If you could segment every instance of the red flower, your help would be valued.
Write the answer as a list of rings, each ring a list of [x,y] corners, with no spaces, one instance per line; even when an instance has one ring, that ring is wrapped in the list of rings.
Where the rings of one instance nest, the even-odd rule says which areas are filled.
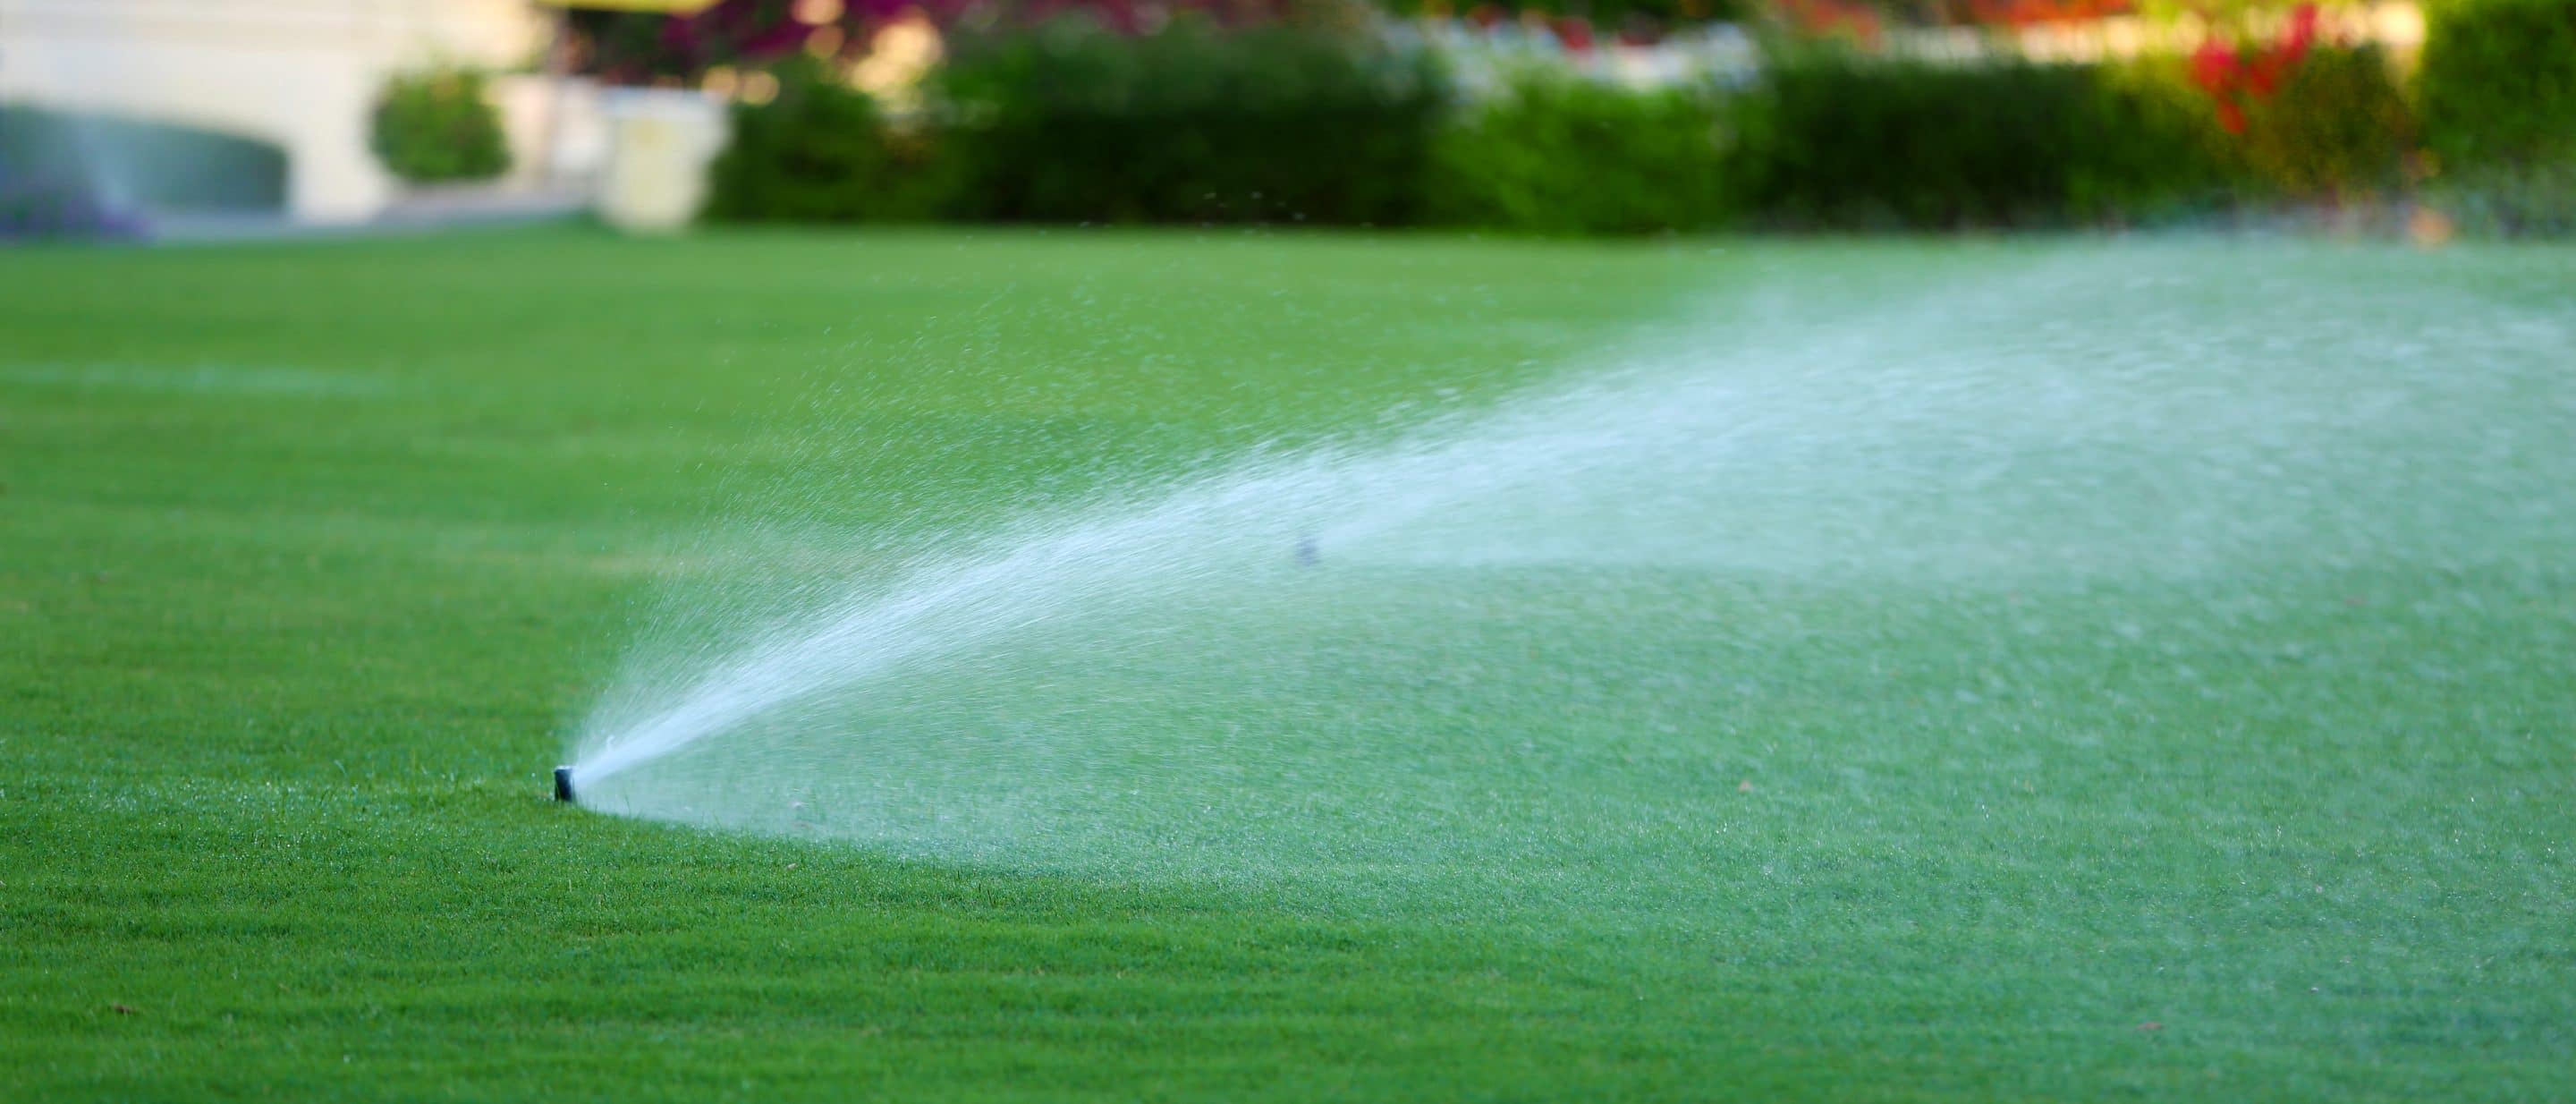
[[[2191,78],[2212,100],[2220,126],[2231,133],[2242,134],[2248,123],[2246,109],[2251,101],[2272,97],[2310,52],[2318,32],[2320,12],[2315,3],[2301,3],[2292,11],[2279,39],[2258,52],[2253,47],[2234,48],[2214,36],[2205,40],[2191,57]]]
[[[1554,33],[1566,49],[1572,52],[1581,53],[1590,51],[1595,43],[1591,24],[1583,17],[1569,16],[1555,20]]]
[[[2302,57],[2315,40],[2320,20],[2320,10],[2315,3],[2301,3],[2293,9],[2287,30],[2278,49],[2285,50],[2293,63]]]
[[[2223,98],[2235,81],[2240,65],[2236,52],[2213,37],[2204,41],[2191,57],[2192,80],[2211,96]]]

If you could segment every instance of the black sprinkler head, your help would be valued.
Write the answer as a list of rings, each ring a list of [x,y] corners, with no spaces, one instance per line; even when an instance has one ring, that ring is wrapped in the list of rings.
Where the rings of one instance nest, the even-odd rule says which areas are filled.
[[[574,769],[569,766],[558,766],[553,773],[554,799],[560,802],[573,802],[575,798],[572,778]]]

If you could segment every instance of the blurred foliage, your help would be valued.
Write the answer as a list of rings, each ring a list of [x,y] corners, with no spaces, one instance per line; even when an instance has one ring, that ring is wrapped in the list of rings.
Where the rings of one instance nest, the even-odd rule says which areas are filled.
[[[2420,58],[2416,89],[2425,143],[2438,168],[2429,197],[2466,232],[2509,235],[2576,235],[2576,0],[2442,0],[2427,7],[2427,37]]]
[[[371,147],[385,168],[399,178],[416,183],[486,179],[500,175],[510,164],[499,115],[488,97],[485,76],[469,69],[439,69],[394,76],[372,112]]]
[[[920,127],[893,127],[870,97],[838,80],[823,64],[799,59],[775,68],[781,90],[766,104],[737,103],[732,112],[732,141],[711,167],[707,217],[729,221],[919,221],[939,215],[953,191],[937,152],[938,136]]]
[[[2132,222],[2202,214],[2263,194],[2264,186],[2247,163],[2244,138],[2222,126],[2207,94],[2190,79],[2188,60],[2174,55],[2149,54],[2088,67],[2101,86],[2105,132],[2096,139],[2113,147],[2101,157],[2114,170],[2080,173],[2075,177],[2076,209],[2093,213],[2097,221]]]
[[[1966,66],[1869,57],[1811,42],[1774,47],[1766,80],[1747,96],[1739,120],[1748,206],[1764,223],[1791,228],[1933,228],[2052,225],[2112,218],[2152,217],[2214,187],[2223,177],[2206,137],[2168,93],[2149,94],[2098,66],[2006,62]]]
[[[1668,27],[1715,21],[1740,21],[1754,14],[1754,0],[1483,0],[1388,0],[1383,6],[1391,13],[1406,17],[1462,18],[1472,22],[1491,23],[1533,16],[1583,18],[1613,30],[1623,26]]]
[[[2376,47],[2310,50],[2271,97],[2257,101],[2247,112],[2241,155],[2256,182],[2279,195],[2302,200],[2346,200],[2383,192],[2400,186],[2415,130],[2414,116],[2384,54]]]
[[[1177,18],[1229,26],[1355,26],[1378,11],[1365,0],[721,0],[688,16],[640,12],[576,11],[570,17],[582,69],[614,83],[694,83],[712,68],[768,67],[801,54],[828,61],[852,61],[866,54],[875,31],[898,20],[919,16],[946,33],[1032,28],[1060,20],[1079,21],[1119,34],[1149,34]]]
[[[1138,34],[1079,17],[953,33],[917,113],[895,120],[836,80],[837,67],[798,56],[784,66],[777,101],[736,109],[737,142],[717,166],[712,217],[738,219],[1445,224],[1547,234],[1688,232],[1736,225],[1785,229],[1931,229],[2151,223],[2284,204],[2364,205],[2410,193],[2419,128],[2396,72],[2378,48],[2338,46],[2307,5],[2262,34],[2212,38],[2199,51],[2096,64],[1925,61],[1880,55],[1847,38],[1766,37],[1764,75],[1745,88],[1632,89],[1559,70],[1515,72],[1492,97],[1459,103],[1435,61],[1317,3],[1281,20],[1233,28],[1188,14]],[[2495,188],[2478,218],[2495,226],[2553,226],[2568,174],[2501,169],[2453,183]]]
[[[2173,141],[2176,168],[2187,178],[2173,181],[2196,207],[2223,205],[2265,207],[2285,202],[2345,204],[2394,194],[2406,187],[2416,126],[2401,85],[2384,52],[2375,47],[2304,49],[2254,86],[2213,90],[2206,70],[2207,50],[2189,57],[2147,56],[2105,68],[2104,74],[2131,108],[2157,120],[2147,130]],[[2114,208],[2134,206],[2134,200],[2114,199]]]
[[[1133,223],[1272,221],[1384,225],[1412,222],[1419,213],[1431,139],[1448,101],[1448,82],[1427,55],[1331,28],[1274,25],[1231,31],[1186,15],[1152,33],[1126,36],[1080,19],[954,36],[930,97],[940,107],[960,191],[950,213],[974,219]]]
[[[1702,89],[1633,91],[1540,68],[1516,74],[1502,95],[1471,108],[1437,138],[1428,204],[1433,220],[1444,223],[1553,234],[1681,232],[1715,228],[1729,221],[1733,188],[1727,178],[1723,103]]]
[[[2316,7],[2320,0],[2137,0],[2133,10],[2148,20],[2160,23],[2195,22],[2216,33],[2243,34],[2252,28],[2276,21],[2283,15],[2301,7]],[[2329,7],[2353,7],[2365,4],[2371,0],[2325,0]]]
[[[2576,0],[2438,0],[2427,5],[2427,26],[2417,85],[2426,145],[2444,165],[2464,169],[2531,166],[2576,160]]]
[[[572,29],[582,45],[581,68],[616,83],[646,83],[660,78],[693,82],[708,69],[717,66],[766,66],[805,52],[828,58],[864,51],[869,30],[911,6],[886,0],[858,0],[800,7],[794,0],[725,0],[688,15],[608,11],[576,11],[570,15]],[[932,5],[943,12],[954,4]]]
[[[1742,21],[1792,30],[1809,35],[1851,35],[1872,41],[1890,27],[1950,27],[2023,28],[2055,24],[2079,24],[2111,17],[2140,14],[2141,0],[1745,0]],[[2205,19],[2229,3],[2276,5],[2289,0],[2192,0],[2198,10],[2185,13]]]

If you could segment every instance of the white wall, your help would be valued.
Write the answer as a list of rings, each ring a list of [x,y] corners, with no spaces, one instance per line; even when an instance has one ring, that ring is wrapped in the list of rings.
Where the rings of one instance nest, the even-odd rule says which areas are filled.
[[[532,61],[547,39],[548,17],[524,0],[0,0],[0,100],[190,125],[275,142],[287,151],[289,211],[297,219],[318,222],[361,220],[378,212],[394,195],[395,183],[375,162],[367,147],[369,110],[387,75],[438,61],[502,68]]]

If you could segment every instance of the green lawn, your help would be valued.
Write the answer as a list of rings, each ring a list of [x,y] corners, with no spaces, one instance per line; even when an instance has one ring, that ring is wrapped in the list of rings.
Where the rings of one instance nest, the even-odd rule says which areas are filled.
[[[205,249],[0,251],[0,1099],[564,1098],[2568,1099],[2576,1073],[2576,251],[2213,240],[1555,245],[1433,239],[1054,232],[612,238],[569,232]],[[1245,449],[1322,443],[1355,455],[1323,564],[1206,586],[1147,588],[876,677],[774,729],[732,734],[630,775],[629,818],[548,802],[545,780],[603,696],[805,576],[868,574],[1137,482],[1224,468]],[[1399,464],[1373,451],[1443,417],[1514,462],[1588,448],[1595,460],[1480,482],[1445,453]],[[1407,512],[1381,500],[1429,486],[1452,496]],[[1185,581],[1197,549],[1154,550]]]

